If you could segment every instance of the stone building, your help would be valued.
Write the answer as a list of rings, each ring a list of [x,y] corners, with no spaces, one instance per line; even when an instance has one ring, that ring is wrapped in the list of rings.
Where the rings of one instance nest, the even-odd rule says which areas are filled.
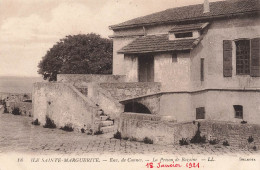
[[[157,114],[174,116],[177,121],[188,121],[197,119],[218,120],[239,122],[243,119],[251,123],[259,124],[260,120],[260,61],[259,57],[260,53],[259,48],[260,33],[259,4],[259,0],[248,0],[244,1],[224,1],[201,4],[170,9],[164,11],[141,17],[116,25],[110,26],[114,33],[112,37],[114,42],[113,65],[113,75],[126,75],[126,82],[161,82],[161,87],[160,92],[152,96],[147,96],[147,98],[157,96],[160,101],[158,104],[159,109]]]
[[[205,121],[204,129],[212,129],[212,122],[222,122],[214,127],[223,127],[219,133],[209,130],[202,132],[206,135],[220,136],[221,138],[230,136],[230,130],[236,129],[242,133],[252,134],[259,137],[260,123],[260,33],[259,6],[259,0],[221,1],[209,3],[205,0],[204,4],[193,5],[170,9],[110,26],[114,33],[111,37],[113,41],[113,75],[58,75],[57,83],[35,83],[33,93],[33,116],[43,125],[47,116],[54,120],[57,126],[71,125],[76,129],[84,129],[93,131],[114,132],[118,130],[122,132],[123,136],[142,138],[148,136],[158,143],[162,142],[167,143],[175,142],[184,137],[189,137],[195,133],[194,121]],[[239,127],[242,121],[246,122],[252,126],[256,124],[255,128]],[[256,139],[259,144],[260,139]]]

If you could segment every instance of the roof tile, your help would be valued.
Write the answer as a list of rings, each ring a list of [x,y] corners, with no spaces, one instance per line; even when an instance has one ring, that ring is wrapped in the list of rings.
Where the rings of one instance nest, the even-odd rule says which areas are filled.
[[[169,39],[168,35],[149,35],[151,36],[147,36],[138,38],[131,43],[127,45],[117,52],[119,53],[128,54],[143,53],[156,52],[169,51],[188,50],[192,49],[194,46],[195,41],[197,41],[197,39],[189,39],[173,40],[169,40]]]
[[[145,16],[133,19],[119,24],[110,26],[111,29],[117,29],[138,26],[140,26],[148,24],[153,24],[173,22],[178,22],[188,20],[198,20],[204,18],[213,18],[221,16],[225,17],[226,16],[244,13],[253,12],[259,12],[260,8],[259,2],[260,0],[242,0],[238,1],[225,1],[211,2],[210,5],[210,12],[206,13],[203,13],[203,4],[193,5],[175,8],[170,9]]]

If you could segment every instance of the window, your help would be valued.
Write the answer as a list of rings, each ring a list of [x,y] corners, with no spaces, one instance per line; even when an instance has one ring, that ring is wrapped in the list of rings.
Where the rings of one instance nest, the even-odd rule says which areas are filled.
[[[196,119],[205,119],[205,107],[198,107],[200,108],[196,108]]]
[[[187,32],[183,33],[175,33],[175,37],[178,38],[183,38],[192,37],[193,36],[192,32]]]
[[[249,75],[250,73],[250,40],[239,40],[235,42],[236,46],[236,74],[239,75]]]
[[[204,58],[201,58],[200,63],[200,77],[201,81],[204,81]]]
[[[233,71],[232,64],[232,56],[235,57],[236,65],[236,74],[239,75],[249,75],[252,77],[260,77],[260,38],[255,38],[251,39],[245,39],[235,40],[235,49],[236,53],[234,56],[232,53],[233,40],[223,40],[223,76],[226,77],[232,77],[232,69]]]
[[[177,62],[177,53],[173,53],[172,56],[172,61],[173,63]]]
[[[235,118],[243,119],[243,106],[239,105],[234,105],[233,108],[234,106],[235,114]]]

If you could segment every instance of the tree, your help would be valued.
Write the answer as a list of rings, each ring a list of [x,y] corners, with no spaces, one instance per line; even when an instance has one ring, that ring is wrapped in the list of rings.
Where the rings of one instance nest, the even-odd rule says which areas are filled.
[[[82,34],[70,36],[72,35],[67,36],[63,39],[56,43],[51,49],[47,51],[46,55],[43,57],[38,66],[38,73],[42,75],[45,80],[47,79],[50,81],[57,81],[57,74],[112,74],[112,51],[113,53],[112,45],[112,41],[106,38],[102,38],[96,34],[93,33],[85,35]]]

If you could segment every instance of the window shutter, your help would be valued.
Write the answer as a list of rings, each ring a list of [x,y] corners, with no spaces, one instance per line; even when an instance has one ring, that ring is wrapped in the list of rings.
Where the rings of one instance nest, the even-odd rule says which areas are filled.
[[[253,77],[259,77],[260,75],[260,38],[254,38],[256,39],[251,39],[251,53],[250,74]]]
[[[223,40],[223,73],[224,77],[232,77],[232,41],[228,40]]]

